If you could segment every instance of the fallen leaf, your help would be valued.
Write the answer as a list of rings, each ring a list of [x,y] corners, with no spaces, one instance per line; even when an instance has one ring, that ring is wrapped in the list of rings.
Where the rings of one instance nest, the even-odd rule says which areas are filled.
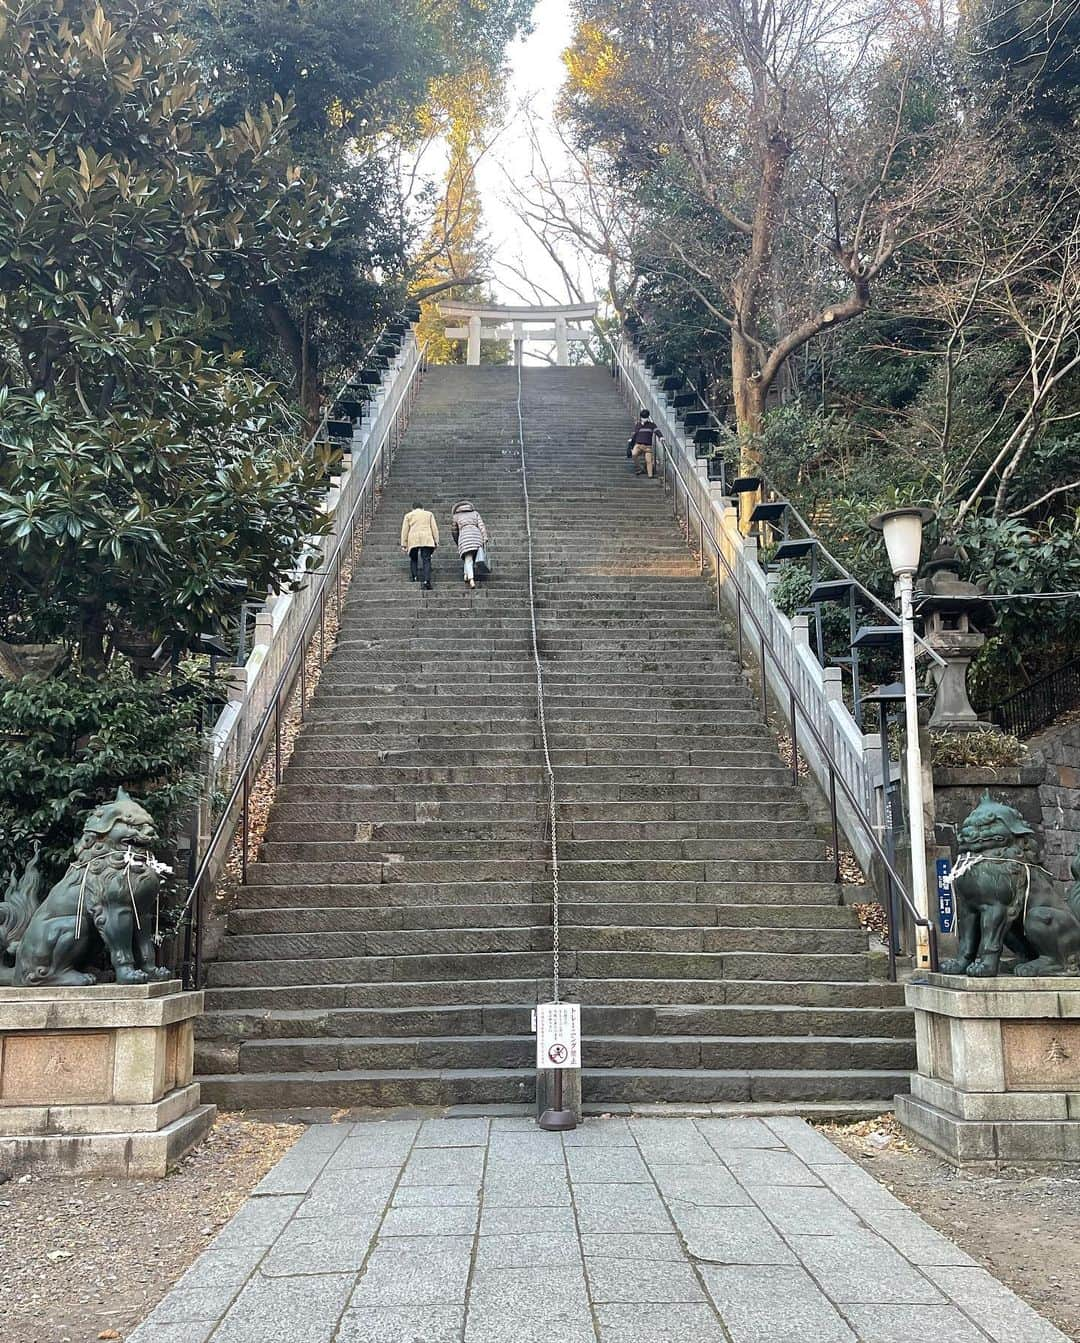
[[[120,1332],[111,1329],[107,1329],[100,1332],[96,1337],[100,1340],[117,1340],[121,1338]]]

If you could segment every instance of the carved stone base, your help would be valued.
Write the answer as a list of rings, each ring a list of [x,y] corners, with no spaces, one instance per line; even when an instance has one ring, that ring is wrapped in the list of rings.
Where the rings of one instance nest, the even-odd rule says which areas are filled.
[[[912,1080],[911,1096],[897,1096],[897,1116],[904,1127],[918,1142],[959,1166],[992,1166],[1080,1161],[1080,980],[1068,978],[1014,979],[1010,977],[979,979],[930,974],[906,986],[906,1002],[914,1008],[919,1070]]]
[[[216,1108],[199,1104],[199,1086],[192,1081],[194,1019],[202,1010],[202,993],[183,992],[177,982],[126,987],[103,985],[80,988],[0,988],[0,1168],[10,1171],[35,1166],[67,1173],[131,1176],[160,1176],[204,1136],[213,1122]]]

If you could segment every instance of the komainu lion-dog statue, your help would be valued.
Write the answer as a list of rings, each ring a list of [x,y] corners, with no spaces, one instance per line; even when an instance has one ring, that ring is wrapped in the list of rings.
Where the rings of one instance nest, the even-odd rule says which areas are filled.
[[[1080,975],[1080,856],[1073,864],[1074,882],[1065,893],[1041,864],[1036,835],[1018,811],[986,796],[958,829],[959,856],[952,877],[958,915],[959,957],[941,962],[942,973],[983,977],[997,976],[1002,953],[1006,947],[1018,957],[1012,974],[1023,976]]]
[[[36,854],[20,878],[13,879],[0,906],[0,983],[15,986],[81,986],[96,983],[99,975],[94,965],[105,951],[120,985],[170,979],[170,971],[155,967],[155,930],[161,876],[170,870],[149,851],[157,836],[152,816],[121,788],[114,799],[91,811],[67,871],[42,900],[40,894],[42,886]]]

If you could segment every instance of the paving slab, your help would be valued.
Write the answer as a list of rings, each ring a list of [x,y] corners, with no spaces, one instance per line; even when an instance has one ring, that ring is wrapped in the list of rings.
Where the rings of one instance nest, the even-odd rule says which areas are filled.
[[[353,1285],[353,1274],[342,1274],[300,1278],[268,1278],[256,1273],[249,1281],[212,1336],[216,1343],[279,1343],[284,1338],[303,1338],[306,1343],[330,1343]]]
[[[484,1146],[488,1138],[491,1122],[484,1118],[458,1118],[456,1119],[438,1119],[427,1121],[423,1124],[415,1144],[418,1148],[435,1147]]]
[[[648,1167],[636,1149],[620,1147],[604,1148],[577,1148],[569,1150],[564,1154],[572,1184],[619,1183],[638,1183],[649,1184],[653,1181]]]
[[[836,1309],[804,1269],[797,1267],[750,1266],[708,1266],[702,1272],[706,1287],[734,1343],[855,1343],[856,1337]]]
[[[128,1343],[484,1343],[906,1343],[1069,1343],[1067,1338],[799,1118],[667,1116],[591,1118],[571,1135],[543,1133],[523,1118],[480,1115],[313,1126],[134,1333]]]
[[[747,1206],[751,1201],[746,1189],[740,1184],[726,1167],[719,1163],[672,1165],[654,1163],[649,1168],[662,1196],[669,1204],[676,1202],[702,1207],[724,1207]]]
[[[955,1306],[877,1305],[873,1306],[847,1306],[844,1313],[862,1343],[912,1343],[913,1339],[931,1340],[935,1343],[987,1343],[987,1336]]]
[[[657,1304],[705,1301],[705,1294],[691,1264],[660,1261],[627,1260],[607,1258],[586,1258],[586,1270],[590,1295],[593,1302],[653,1303]]]
[[[388,1307],[349,1310],[343,1317],[334,1343],[387,1343],[391,1340],[407,1340],[411,1343],[460,1343],[465,1317],[464,1307],[448,1306],[429,1307]]]
[[[704,1119],[696,1121],[696,1127],[714,1149],[722,1153],[727,1150],[745,1148],[785,1148],[785,1139],[763,1121],[755,1118]]]

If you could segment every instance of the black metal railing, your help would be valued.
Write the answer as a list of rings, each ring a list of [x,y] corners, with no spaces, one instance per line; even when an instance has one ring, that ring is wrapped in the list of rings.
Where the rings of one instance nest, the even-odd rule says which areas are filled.
[[[272,762],[274,786],[280,785],[284,766],[283,729],[289,710],[296,711],[301,721],[305,715],[311,674],[322,668],[328,658],[327,610],[330,600],[340,621],[343,597],[342,566],[363,542],[374,519],[379,494],[384,488],[396,450],[403,436],[426,364],[422,350],[371,453],[370,466],[345,519],[335,526],[319,568],[307,575],[312,583],[309,612],[285,658],[262,715],[252,735],[207,844],[198,861],[174,937],[173,968],[188,987],[200,988],[203,978],[203,953],[208,904],[238,836],[240,882],[246,881],[251,857],[253,788],[260,771]]]
[[[784,503],[785,541],[805,540],[813,542],[819,566],[817,575],[818,581],[828,581],[828,574],[821,571],[822,564],[838,579],[852,585],[861,604],[874,609],[885,618],[886,624],[900,628],[897,613],[861,581],[829,550],[811,524],[759,465],[754,470],[755,477],[760,478],[762,498]],[[727,432],[723,422],[694,383],[679,367],[675,375],[694,398],[701,412],[709,417],[709,425],[719,435]],[[928,655],[940,666],[944,667],[944,661],[917,632],[916,639],[922,653]],[[634,345],[639,358],[651,367],[654,363],[637,345],[627,332],[623,337]],[[598,332],[614,354],[614,345],[608,333],[598,326]],[[726,469],[721,479],[723,488],[728,484]],[[655,365],[661,369],[675,365],[666,365],[661,361]]]
[[[689,546],[696,530],[702,573],[706,569],[708,548],[715,558],[717,612],[720,608],[722,591],[721,572],[734,593],[737,648],[740,664],[746,663],[747,621],[757,646],[761,708],[767,720],[769,676],[782,687],[782,698],[776,705],[788,720],[791,737],[791,768],[793,783],[798,786],[801,739],[811,742],[825,767],[827,800],[829,805],[835,882],[842,883],[842,855],[840,839],[840,797],[844,799],[847,818],[861,829],[874,859],[878,862],[887,893],[890,930],[899,929],[901,909],[912,925],[925,931],[931,970],[938,969],[938,934],[932,920],[920,913],[881,841],[878,830],[846,778],[830,741],[822,734],[774,646],[769,632],[761,621],[715,533],[712,518],[705,517],[671,450],[662,454],[665,488],[670,488],[674,516],[683,528]],[[894,936],[890,935],[888,946],[890,979],[897,979],[897,949]],[[625,374],[617,351],[611,346],[616,369]],[[626,374],[627,386],[634,386]]]
[[[1062,714],[1080,706],[1080,657],[1071,660],[1000,701],[990,712],[991,721],[1006,732],[1021,739],[1026,739],[1052,723]]]

